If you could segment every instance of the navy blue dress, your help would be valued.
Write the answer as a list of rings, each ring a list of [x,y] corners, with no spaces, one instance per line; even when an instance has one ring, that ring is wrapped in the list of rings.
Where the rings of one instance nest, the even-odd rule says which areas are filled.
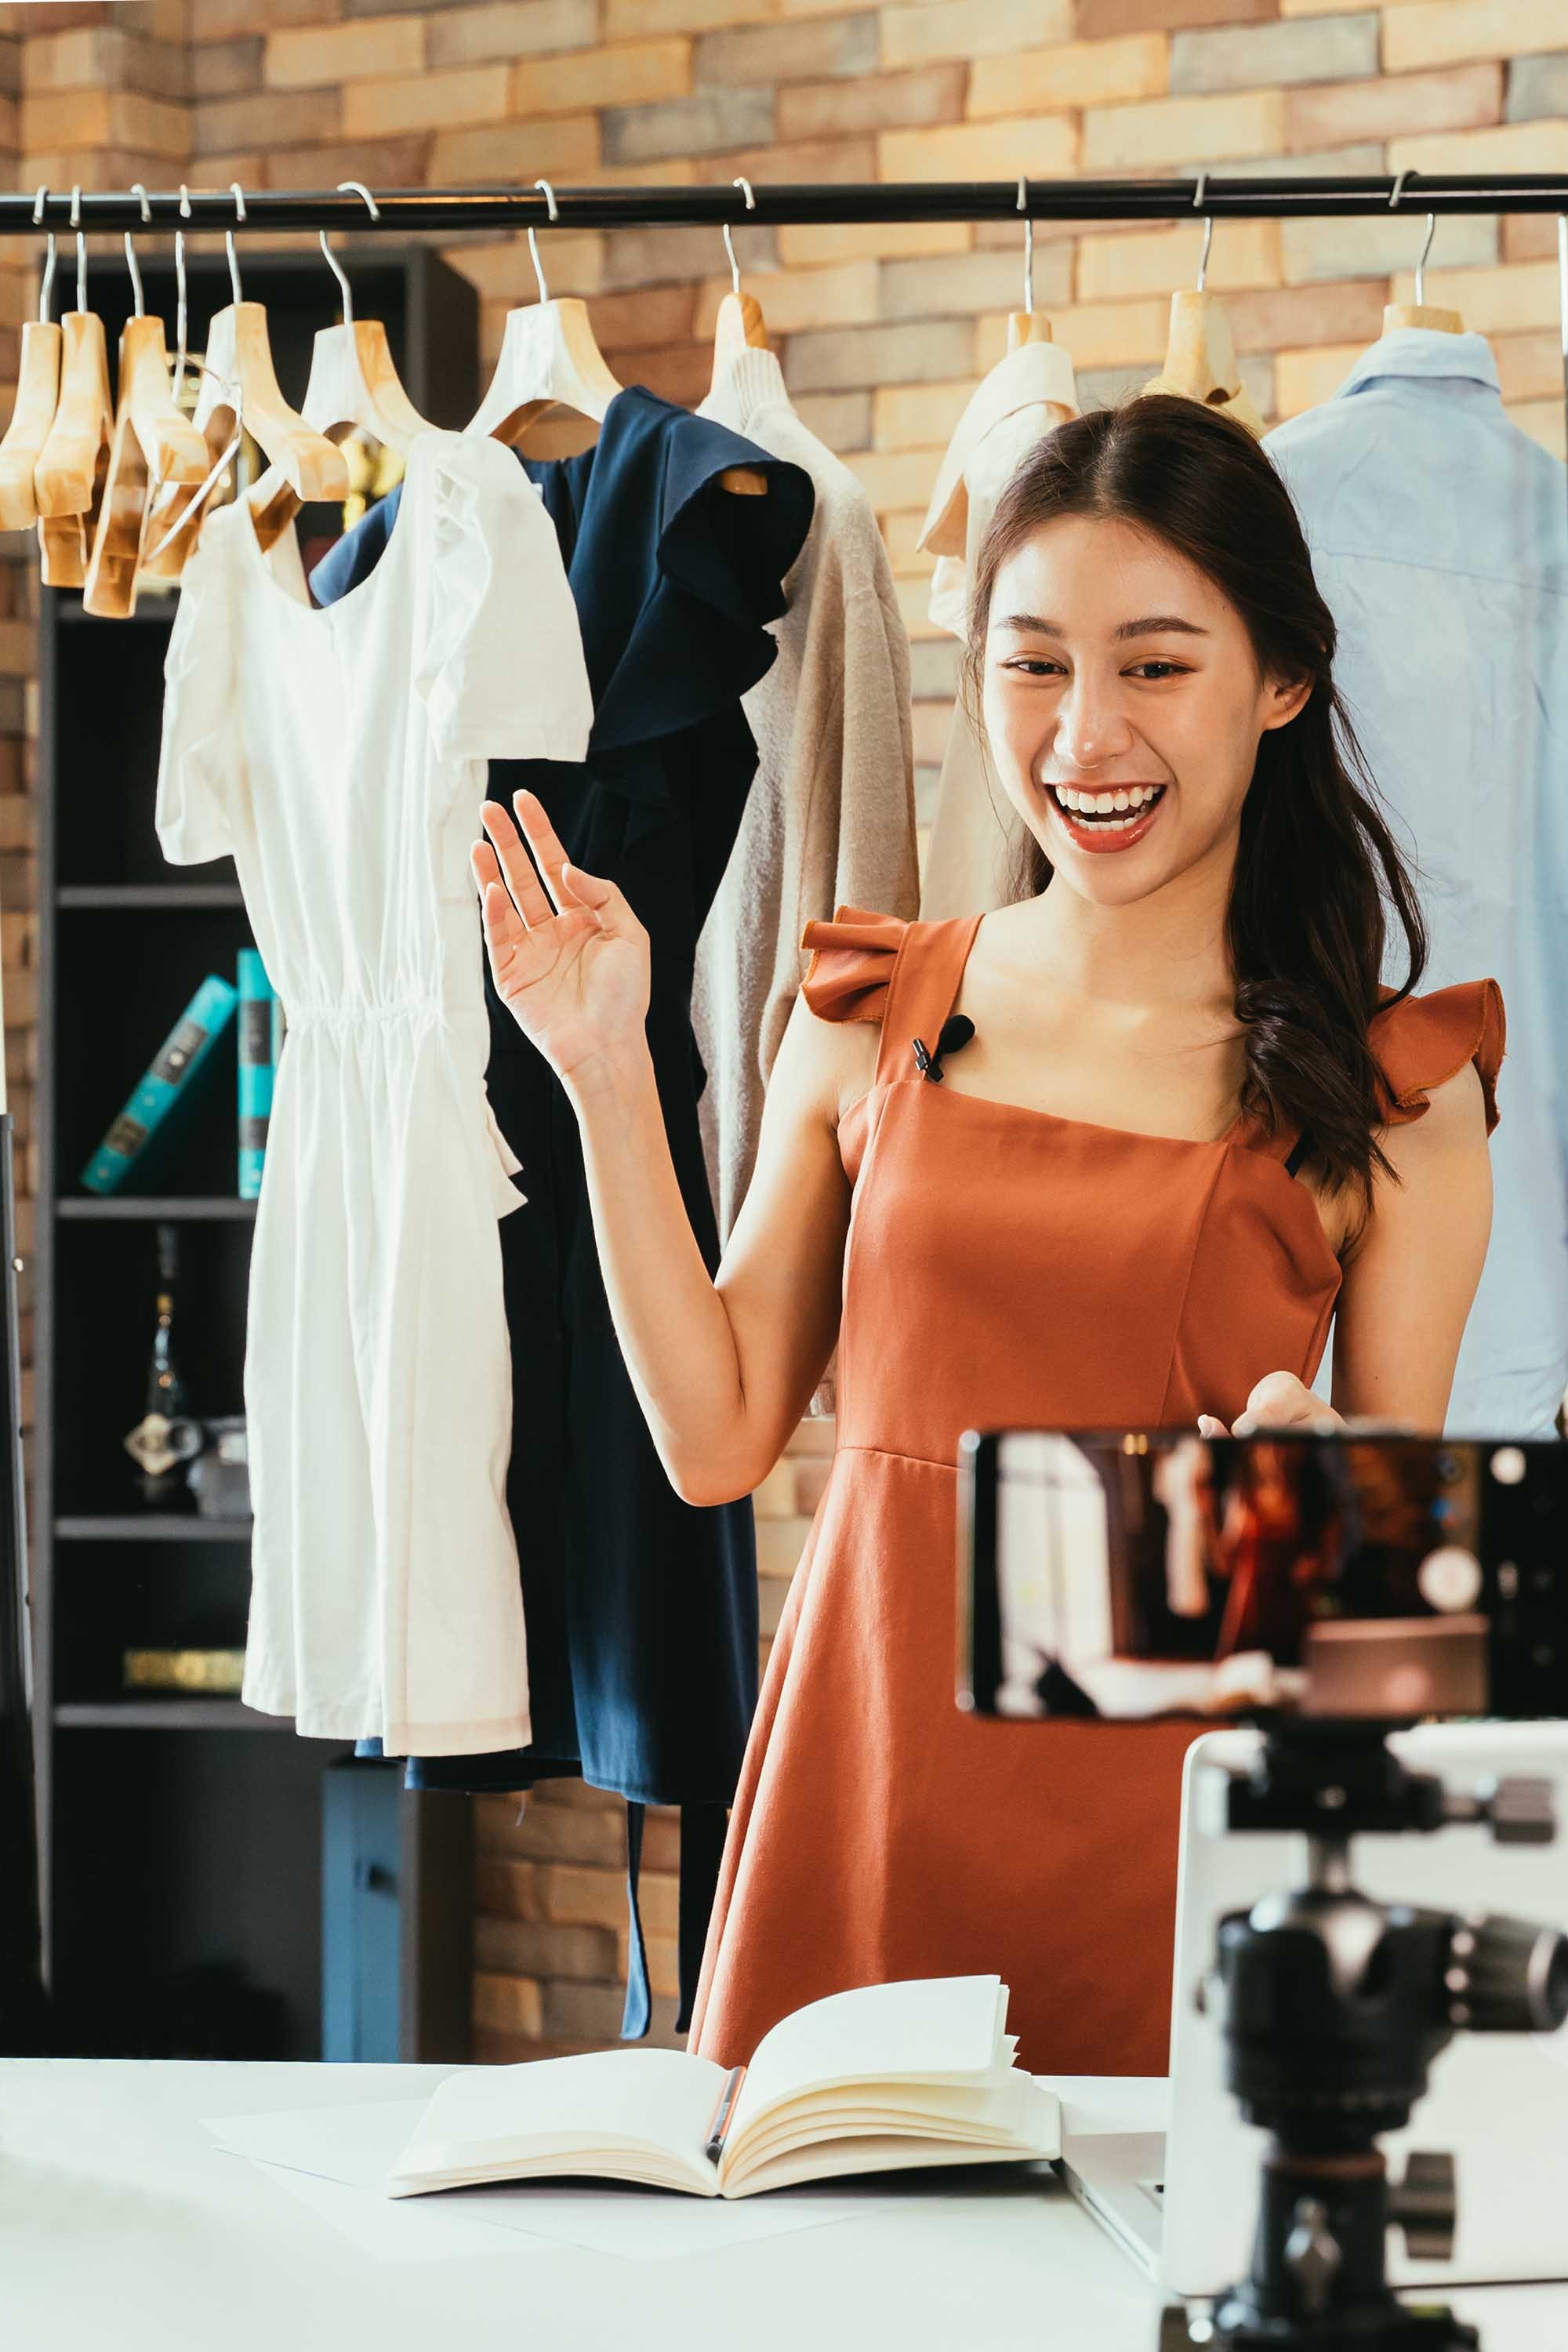
[[[678,1498],[659,1462],[616,1341],[597,1261],[575,1118],[557,1079],[495,994],[485,971],[492,1033],[488,1089],[500,1126],[521,1161],[527,1207],[500,1223],[513,1371],[513,1444],[507,1487],[524,1590],[533,1738],[529,1748],[489,1756],[408,1759],[407,1784],[421,1789],[511,1790],[569,1774],[626,1797],[633,1959],[623,2035],[646,2033],[650,2011],[636,1896],[644,1802],[681,1806],[680,2023],[689,2018],[730,1804],[756,1699],[757,1597],[751,1502],[699,1509]],[[739,698],[770,667],[777,648],[765,625],[784,611],[782,584],[810,528],[814,492],[805,472],[636,386],[614,399],[595,447],[563,462],[524,461],[554,520],[580,619],[596,712],[585,763],[492,762],[489,794],[505,804],[522,785],[538,793],[573,861],[617,883],[650,936],[652,986],[647,1028],[669,1147],[693,1231],[711,1272],[720,1255],[696,1107],[704,1078],[689,1017],[696,940],[731,850],[757,756]],[[395,491],[314,569],[310,587],[326,604],[373,570],[397,511]],[[766,497],[730,494],[718,477],[736,466],[766,472]]]

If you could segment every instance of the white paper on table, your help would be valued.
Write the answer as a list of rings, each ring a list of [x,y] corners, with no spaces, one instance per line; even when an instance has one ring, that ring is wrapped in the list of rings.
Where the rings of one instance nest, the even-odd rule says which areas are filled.
[[[247,2114],[206,2122],[206,2128],[227,2152],[249,2158],[268,2178],[380,2261],[410,2262],[549,2251],[547,2243],[435,2200],[392,2200],[383,2193],[386,2147],[421,2110],[421,2100],[349,2107]]]
[[[456,2210],[437,2208],[418,2213],[411,2228],[402,2204],[365,2189],[259,2159],[251,2159],[256,2170],[383,2264],[458,2259],[508,2258],[559,2252],[558,2243],[513,2229],[504,2229]]]
[[[249,2113],[205,2121],[205,2128],[224,2147],[247,2157],[382,2194],[386,2174],[401,2142],[423,2110],[426,2101],[417,2098],[272,2112]]]
[[[384,2180],[426,2103],[412,2100],[206,2119],[205,2127],[225,2149],[256,2162],[272,2177],[295,2176],[289,2183],[306,2203],[374,2251],[402,2246],[398,2259],[432,2259],[456,2252],[507,2252],[500,2231],[641,2261],[680,2258],[868,2215],[908,2198],[907,2185],[891,2194],[883,2182],[785,2189],[746,2200],[707,2199],[623,2184],[533,2182],[455,2190],[396,2200],[384,2196]],[[464,2242],[437,2241],[437,2223],[462,2224]],[[315,2193],[335,2183],[336,2196]]]

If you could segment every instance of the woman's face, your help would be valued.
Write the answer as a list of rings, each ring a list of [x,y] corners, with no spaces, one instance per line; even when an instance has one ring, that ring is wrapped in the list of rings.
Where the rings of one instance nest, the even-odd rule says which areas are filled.
[[[983,711],[989,745],[1005,788],[1059,877],[1085,897],[1107,905],[1138,901],[1179,877],[1217,863],[1228,873],[1261,733],[1285,724],[1306,702],[1311,681],[1287,684],[1262,677],[1241,615],[1216,585],[1163,541],[1120,520],[1066,517],[1040,527],[997,570],[987,629]]]

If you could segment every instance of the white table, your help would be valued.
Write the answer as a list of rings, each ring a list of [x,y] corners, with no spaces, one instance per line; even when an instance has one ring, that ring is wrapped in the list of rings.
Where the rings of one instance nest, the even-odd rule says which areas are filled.
[[[0,2061],[0,2344],[11,2352],[839,2352],[872,2345],[917,2352],[1153,2352],[1159,2296],[1056,2184],[1010,2168],[850,2221],[686,2259],[636,2263],[563,2246],[393,2266],[377,2263],[251,2163],[216,2148],[203,2118],[414,2095],[432,2088],[446,2068]],[[1536,2352],[1568,2340],[1568,2288],[1530,2286],[1455,2296],[1456,2306],[1484,2327],[1487,2352]],[[1068,2104],[1130,2128],[1158,2128],[1163,2085],[1062,2084]]]

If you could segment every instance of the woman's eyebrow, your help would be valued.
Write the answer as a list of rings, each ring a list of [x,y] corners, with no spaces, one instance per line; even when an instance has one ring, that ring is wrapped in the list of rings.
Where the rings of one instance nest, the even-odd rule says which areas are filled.
[[[1148,634],[1173,632],[1195,635],[1210,635],[1207,630],[1187,619],[1175,615],[1151,615],[1121,623],[1112,633],[1116,640],[1122,641]],[[1061,625],[1037,615],[1020,614],[1005,616],[994,624],[995,627],[1061,638],[1067,634]]]

